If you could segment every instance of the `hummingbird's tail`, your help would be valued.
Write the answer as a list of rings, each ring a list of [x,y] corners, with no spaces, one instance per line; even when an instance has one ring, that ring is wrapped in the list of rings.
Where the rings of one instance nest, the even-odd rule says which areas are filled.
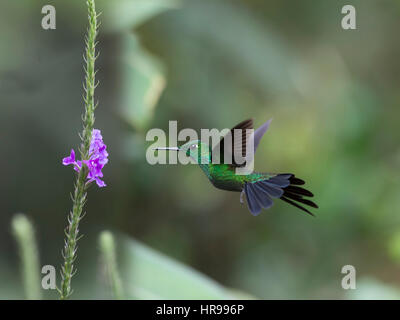
[[[310,211],[298,203],[300,203],[314,208],[318,208],[318,205],[312,201],[303,197],[314,197],[313,193],[306,189],[298,186],[306,183],[301,179],[297,178],[293,173],[289,179],[290,184],[287,187],[283,188],[284,194],[279,198],[282,200],[306,212],[311,215],[314,215]]]
[[[310,211],[303,206],[304,205],[310,206],[317,209],[319,207],[312,201],[303,197],[313,197],[313,195],[310,191],[298,186],[306,184],[305,182],[297,177],[293,174],[279,174],[268,179],[260,181],[246,183],[244,187],[244,192],[246,196],[249,209],[253,215],[258,215],[262,208],[269,209],[273,203],[271,198],[278,198],[306,212],[311,215],[313,215]]]

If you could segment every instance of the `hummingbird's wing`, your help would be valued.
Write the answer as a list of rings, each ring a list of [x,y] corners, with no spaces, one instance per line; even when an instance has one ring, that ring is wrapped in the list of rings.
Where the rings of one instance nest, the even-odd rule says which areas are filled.
[[[230,135],[229,139],[225,135],[220,141],[212,150],[212,155],[218,153],[220,156],[220,163],[226,163],[224,157],[225,156],[230,157],[229,162],[232,167],[241,167],[245,166],[245,163],[240,164],[236,163],[233,155],[235,150],[241,150],[242,156],[243,158],[246,157],[246,151],[247,143],[251,135],[248,129],[253,129],[253,122],[252,118],[247,120],[243,121],[234,127],[230,131]],[[225,148],[225,144],[230,142],[231,144],[230,151],[224,154]],[[236,131],[236,134],[234,129],[239,129],[242,131]]]
[[[254,155],[256,151],[261,139],[265,133],[267,131],[272,120],[272,119],[267,120],[265,123],[255,130],[254,135]]]
[[[233,154],[234,150],[241,150],[242,156],[244,159],[247,155],[246,148],[251,137],[251,133],[245,129],[253,129],[253,122],[252,118],[247,120],[243,121],[234,127],[230,131],[230,138],[232,145],[231,151],[228,155],[230,158],[230,162],[232,167],[241,167],[245,166],[245,162],[241,164],[236,163]],[[265,133],[268,129],[272,119],[270,119],[254,131],[254,155],[256,151],[261,139]],[[224,149],[227,138],[223,137],[217,146],[213,149],[212,154],[215,154],[218,147],[220,157],[220,163],[224,163]],[[240,135],[235,134],[235,129],[240,129],[242,130]]]

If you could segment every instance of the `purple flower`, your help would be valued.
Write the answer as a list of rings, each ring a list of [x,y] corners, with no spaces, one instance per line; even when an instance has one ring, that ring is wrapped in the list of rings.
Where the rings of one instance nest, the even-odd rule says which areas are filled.
[[[94,129],[92,133],[92,137],[89,149],[89,160],[78,161],[75,157],[75,151],[72,149],[69,157],[65,157],[62,161],[63,165],[68,165],[72,164],[74,166],[74,170],[79,172],[82,167],[82,163],[86,165],[89,171],[87,177],[89,183],[95,181],[99,187],[105,187],[106,185],[103,180],[99,179],[103,177],[102,169],[108,162],[108,153],[106,150],[106,145],[104,144],[100,130]]]
[[[71,151],[71,152],[69,157],[64,157],[62,161],[63,165],[75,164],[75,152],[72,148]]]

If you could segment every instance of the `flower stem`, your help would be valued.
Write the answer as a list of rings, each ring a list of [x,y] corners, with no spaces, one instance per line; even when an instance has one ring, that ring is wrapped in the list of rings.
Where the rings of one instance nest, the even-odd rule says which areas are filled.
[[[80,136],[82,141],[80,151],[82,160],[88,160],[90,156],[89,153],[91,138],[95,120],[94,113],[96,106],[94,102],[94,92],[97,85],[95,81],[95,61],[97,57],[95,48],[96,46],[96,38],[98,26],[94,0],[87,0],[89,25],[85,41],[86,47],[84,59],[86,64],[85,67],[85,81],[84,88],[85,94],[83,98],[85,105],[85,111],[82,118],[83,122],[83,130]],[[72,210],[69,215],[68,220],[68,225],[65,232],[65,245],[63,251],[64,262],[61,271],[61,278],[60,299],[67,299],[72,293],[71,284],[71,280],[76,271],[73,264],[76,258],[77,245],[79,230],[79,223],[83,216],[82,212],[87,198],[87,187],[86,180],[88,172],[86,165],[82,164],[82,168],[77,175],[74,193],[72,197]]]
[[[107,231],[102,231],[99,237],[100,248],[105,266],[106,271],[109,279],[108,279],[111,286],[112,292],[115,299],[123,299],[123,290],[121,281],[118,270],[116,256],[116,250],[114,237],[111,232]]]
[[[41,294],[40,282],[39,261],[34,229],[28,218],[22,214],[16,214],[12,220],[12,230],[18,244],[21,260],[21,269],[26,299],[41,299],[42,295]]]

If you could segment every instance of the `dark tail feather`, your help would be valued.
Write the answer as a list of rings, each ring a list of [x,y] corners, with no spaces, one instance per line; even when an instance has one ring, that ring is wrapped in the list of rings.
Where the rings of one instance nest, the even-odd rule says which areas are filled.
[[[312,201],[308,199],[304,199],[303,197],[314,197],[313,193],[301,187],[298,187],[298,185],[303,185],[305,182],[297,177],[293,174],[290,175],[292,176],[288,179],[290,183],[287,187],[283,188],[283,194],[280,199],[304,211],[313,216],[314,216],[310,211],[303,206],[298,203],[300,203],[315,208],[319,206]],[[278,175],[277,177],[282,176]],[[285,176],[288,174],[284,174]]]
[[[315,215],[312,213],[307,209],[293,201],[283,196],[282,195],[281,199],[286,202],[300,209],[313,216]]]
[[[291,178],[289,178],[289,180],[291,185],[304,185],[305,183],[305,181],[296,177],[293,174]]]
[[[286,192],[290,192],[296,194],[304,196],[313,197],[314,195],[309,191],[303,188],[297,186],[289,185],[288,187],[284,188]]]
[[[284,197],[289,198],[302,203],[310,206],[315,208],[319,208],[318,207],[313,201],[307,199],[303,199],[302,196],[297,195],[290,192],[285,192],[285,193]]]

